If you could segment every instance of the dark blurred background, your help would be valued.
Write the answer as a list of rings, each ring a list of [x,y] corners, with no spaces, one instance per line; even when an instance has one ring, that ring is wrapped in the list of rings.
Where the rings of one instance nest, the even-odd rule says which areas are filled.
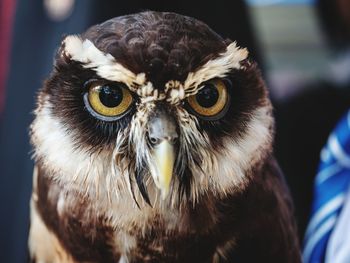
[[[217,2],[193,1],[130,0],[125,2],[106,0],[86,0],[82,1],[66,0],[27,1],[23,0],[0,0],[0,208],[0,262],[26,262],[26,246],[29,222],[29,203],[33,164],[31,160],[28,133],[36,93],[51,70],[54,52],[64,35],[82,32],[89,26],[116,16],[146,10],[171,11],[195,17],[209,24],[214,30],[248,48],[252,57],[258,61],[268,85],[275,109],[276,123],[276,137],[275,150],[277,158],[284,172],[294,198],[299,229],[301,240],[308,219],[312,193],[312,182],[317,170],[320,150],[337,121],[350,105],[350,0],[265,0],[233,1],[225,0]]]

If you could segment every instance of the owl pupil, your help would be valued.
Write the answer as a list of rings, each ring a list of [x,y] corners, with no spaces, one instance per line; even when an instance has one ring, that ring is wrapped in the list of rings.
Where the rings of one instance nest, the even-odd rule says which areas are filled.
[[[219,97],[219,93],[215,86],[211,84],[207,84],[197,93],[196,98],[199,105],[205,108],[209,108],[213,106],[217,103]]]
[[[118,86],[114,86],[104,85],[106,86],[102,86],[99,94],[99,98],[101,102],[104,106],[112,108],[117,106],[122,102],[123,96],[122,88]]]

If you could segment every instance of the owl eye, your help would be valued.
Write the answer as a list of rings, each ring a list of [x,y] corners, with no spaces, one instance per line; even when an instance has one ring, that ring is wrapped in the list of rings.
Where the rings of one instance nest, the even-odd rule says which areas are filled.
[[[127,88],[125,84],[121,83],[97,83],[92,82],[91,84],[87,84],[89,90],[84,96],[84,102],[86,107],[91,114],[95,117],[102,120],[107,121],[113,121],[119,119],[125,115],[130,109],[133,101],[133,96]]]
[[[214,79],[207,82],[201,87],[197,94],[189,97],[187,101],[192,111],[204,119],[215,120],[221,118],[226,111],[228,107],[229,103],[229,96],[226,84],[223,80],[218,79]]]

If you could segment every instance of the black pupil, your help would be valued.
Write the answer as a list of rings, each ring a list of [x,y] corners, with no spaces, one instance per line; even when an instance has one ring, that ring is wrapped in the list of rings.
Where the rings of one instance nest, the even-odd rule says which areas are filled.
[[[106,85],[102,86],[99,94],[99,98],[101,102],[104,106],[112,108],[117,106],[121,103],[123,99],[123,94],[122,89],[123,88],[118,85]]]
[[[215,86],[212,84],[207,84],[197,93],[196,97],[197,101],[200,106],[205,108],[209,108],[213,106],[217,103],[219,97],[219,93]]]

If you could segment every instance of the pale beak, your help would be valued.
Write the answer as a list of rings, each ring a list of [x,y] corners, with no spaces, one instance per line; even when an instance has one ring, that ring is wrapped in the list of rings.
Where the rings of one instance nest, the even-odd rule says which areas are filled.
[[[176,144],[178,137],[176,122],[172,115],[162,104],[158,104],[153,116],[150,117],[148,123],[148,138],[152,146],[150,159],[152,163],[150,167],[150,171],[156,186],[161,192],[161,198],[164,200],[169,193],[174,167],[176,152]]]
[[[156,185],[161,191],[161,196],[163,200],[168,196],[169,190],[172,177],[175,160],[175,152],[174,145],[167,140],[163,140],[162,142],[155,146],[152,153],[152,157],[154,162],[154,168],[152,172],[152,176]]]

